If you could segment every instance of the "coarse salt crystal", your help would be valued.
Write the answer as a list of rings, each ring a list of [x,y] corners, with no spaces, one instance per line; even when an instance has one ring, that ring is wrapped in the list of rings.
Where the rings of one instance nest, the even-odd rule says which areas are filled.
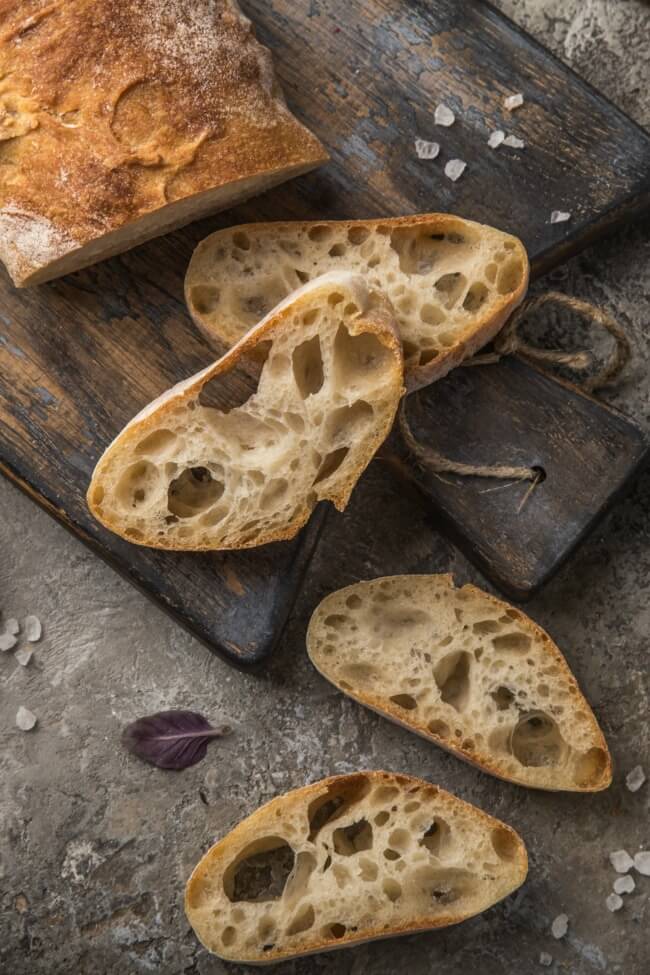
[[[547,952],[541,952],[539,958],[539,964],[545,967],[549,967],[553,964],[553,959],[551,955]]]
[[[565,914],[560,914],[552,921],[551,932],[554,938],[558,940],[564,937],[568,930],[568,916]]]
[[[606,899],[606,903],[607,909],[611,912],[615,912],[621,909],[623,905],[623,901],[621,897],[615,893],[611,893]]]
[[[452,125],[455,121],[455,115],[449,107],[442,103],[436,106],[434,114],[434,120],[437,125],[448,127]]]
[[[503,140],[503,144],[509,147],[517,149],[521,149],[525,147],[524,141],[517,137],[512,135],[510,135]]]
[[[22,648],[15,653],[14,656],[17,662],[21,665],[25,667],[28,665],[33,655],[33,650],[26,648]]]
[[[616,879],[613,886],[614,892],[617,894],[632,893],[634,890],[636,885],[632,875],[624,875]]]
[[[571,213],[562,211],[555,210],[551,212],[550,223],[553,224],[569,221],[571,217]]]
[[[26,639],[30,642],[36,642],[41,639],[42,631],[42,626],[40,621],[35,615],[28,615],[24,622],[24,627]]]
[[[626,850],[619,850],[610,853],[609,858],[611,864],[617,873],[625,874],[634,866],[634,862]]]
[[[19,623],[16,618],[7,618],[5,625],[5,629],[9,634],[15,635],[19,633],[20,629]]]
[[[415,147],[417,155],[420,159],[434,159],[438,156],[440,149],[440,145],[435,142],[431,142],[421,139],[415,139]]]
[[[17,712],[15,721],[17,726],[20,730],[27,731],[32,730],[35,726],[37,722],[36,716],[29,710],[22,706],[20,706]]]
[[[504,99],[504,106],[506,110],[511,111],[519,107],[523,104],[524,100],[522,93],[515,93],[515,94],[508,96]]]
[[[488,141],[488,146],[493,149],[496,148],[504,142],[505,138],[505,132],[502,130],[494,130],[490,135]]]
[[[452,159],[447,162],[444,170],[445,174],[450,180],[454,181],[458,180],[465,170],[467,164],[463,161],[459,159]]]
[[[634,866],[638,873],[642,874],[644,876],[650,876],[650,851],[641,851],[634,855]]]
[[[18,641],[16,636],[10,633],[4,633],[0,635],[0,651],[5,652],[13,649],[16,645]]]
[[[646,780],[646,776],[643,769],[640,765],[636,765],[627,775],[625,780],[627,788],[630,792],[635,792],[639,790]]]

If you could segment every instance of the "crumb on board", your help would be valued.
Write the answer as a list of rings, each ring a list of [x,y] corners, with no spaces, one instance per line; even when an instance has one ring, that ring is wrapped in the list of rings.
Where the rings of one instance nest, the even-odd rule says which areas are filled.
[[[436,125],[448,127],[454,124],[455,120],[455,114],[448,106],[443,103],[439,103],[436,107],[434,114],[434,120]]]
[[[564,937],[568,930],[568,915],[563,913],[558,915],[553,921],[551,927],[551,932],[553,937],[558,940]]]
[[[452,159],[446,163],[444,171],[446,176],[453,181],[457,181],[464,172],[467,165],[463,160],[457,159]]]
[[[435,159],[438,155],[440,151],[440,144],[417,138],[415,141],[415,147],[418,158],[423,159]]]

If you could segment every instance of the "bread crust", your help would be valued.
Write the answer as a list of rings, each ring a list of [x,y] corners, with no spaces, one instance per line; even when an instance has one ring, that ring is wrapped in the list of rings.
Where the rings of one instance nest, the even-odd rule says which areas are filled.
[[[410,775],[379,770],[366,770],[342,775],[336,775],[291,791],[264,804],[233,828],[228,834],[209,849],[194,869],[187,882],[184,901],[186,914],[200,941],[200,934],[196,931],[193,899],[211,874],[221,875],[224,861],[230,860],[237,851],[260,837],[260,821],[275,819],[276,810],[283,807],[289,800],[296,804],[307,805],[312,800],[326,794],[330,786],[343,784],[351,787],[368,781],[371,785],[396,785],[401,788],[417,786],[433,794],[445,806],[454,806],[469,813],[478,825],[489,830],[504,829],[514,842],[511,887],[499,899],[518,888],[526,878],[528,870],[528,858],[525,845],[514,829],[475,806],[423,779]],[[463,921],[482,910],[457,916],[453,914],[423,916],[410,923],[397,923],[388,930],[381,927],[365,929],[363,937],[350,933],[337,942],[317,937],[306,950],[298,952],[273,949],[265,958],[222,956],[228,960],[258,965],[270,964],[291,958],[299,958],[325,951],[354,946],[375,940],[438,929]],[[205,945],[211,952],[213,947]]]
[[[220,230],[209,236],[197,245],[189,265],[185,280],[185,295],[187,304],[194,321],[204,334],[213,341],[216,337],[229,343],[237,340],[238,334],[222,322],[212,325],[195,307],[191,297],[192,288],[201,277],[200,269],[210,251],[215,249],[221,241],[227,241],[237,232],[246,234],[253,238],[260,235],[291,236],[297,229],[306,230],[317,227],[330,228],[347,233],[354,229],[384,227],[391,231],[426,226],[435,234],[456,233],[464,227],[493,233],[494,229],[447,213],[426,213],[398,217],[357,220],[330,220],[303,222],[285,222],[253,223]],[[513,255],[520,259],[522,270],[521,279],[513,291],[498,298],[485,313],[479,314],[460,333],[452,346],[441,350],[438,356],[427,364],[415,366],[407,364],[406,373],[407,392],[412,392],[442,378],[464,361],[472,356],[496,336],[512,313],[521,303],[526,295],[529,279],[529,260],[524,246],[518,238],[508,234],[507,239],[514,244]]]
[[[574,688],[577,693],[572,705],[579,703],[581,708],[589,717],[593,747],[600,749],[604,756],[604,767],[597,781],[583,787],[576,784],[571,786],[532,784],[523,776],[506,775],[485,750],[479,749],[473,754],[459,746],[454,748],[446,738],[431,732],[424,721],[415,712],[406,719],[404,710],[384,696],[379,697],[369,692],[362,692],[350,686],[344,687],[318,663],[314,647],[316,630],[319,625],[322,612],[326,610],[328,601],[337,596],[337,602],[347,594],[355,594],[364,583],[357,583],[331,594],[322,601],[311,617],[306,638],[308,653],[314,666],[323,677],[334,684],[343,693],[404,728],[430,741],[471,765],[500,779],[530,788],[534,787],[546,791],[568,791],[588,793],[602,791],[610,786],[613,772],[612,761],[606,741],[595,716],[587,701],[582,694],[563,654],[546,631],[523,613],[518,612],[518,624],[530,633],[532,638],[542,644],[555,666],[559,667],[567,684]],[[511,610],[510,604],[467,583],[458,591],[476,594],[500,610]],[[407,577],[413,582],[434,578],[451,590],[455,590],[453,576],[447,573],[434,576],[416,575]],[[389,582],[405,578],[401,576],[388,576],[370,580],[374,583]]]
[[[363,464],[350,472],[327,496],[340,512],[344,509],[361,473],[389,432],[403,388],[403,364],[401,346],[390,307],[381,296],[367,290],[362,280],[345,272],[335,272],[312,282],[286,299],[221,358],[195,375],[176,385],[149,404],[131,420],[98,460],[87,493],[87,502],[92,515],[108,529],[135,544],[173,550],[216,550],[212,544],[188,544],[177,538],[151,536],[139,538],[129,535],[127,526],[115,516],[106,513],[97,499],[106,471],[113,460],[128,452],[130,447],[165,424],[166,418],[196,399],[206,383],[233,370],[237,364],[261,344],[288,329],[299,335],[300,327],[295,318],[302,305],[307,307],[312,295],[320,289],[334,288],[337,284],[356,279],[361,287],[356,293],[361,307],[361,315],[347,325],[351,334],[372,333],[390,353],[392,360],[390,383],[394,390],[395,409],[384,428],[372,430],[365,440],[367,458]],[[246,543],[219,546],[219,550],[248,548],[293,538],[309,519],[313,508],[302,498],[302,505],[282,529],[264,532]]]
[[[256,41],[251,24],[232,0],[9,0],[0,9],[0,109],[5,108],[5,124],[0,129],[0,159],[8,176],[0,182],[0,256],[18,287],[34,284],[81,267],[208,213],[220,209],[325,161],[327,155],[319,141],[289,112],[274,76],[270,53]]]

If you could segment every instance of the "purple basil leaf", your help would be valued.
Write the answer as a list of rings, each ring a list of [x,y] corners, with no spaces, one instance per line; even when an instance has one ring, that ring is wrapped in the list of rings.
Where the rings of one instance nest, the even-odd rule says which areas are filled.
[[[125,728],[122,735],[122,743],[132,753],[144,760],[161,768],[179,770],[192,766],[200,761],[205,757],[209,741],[214,738],[221,737],[229,733],[231,729],[227,725],[215,728],[199,713],[187,710],[168,710],[138,719]]]

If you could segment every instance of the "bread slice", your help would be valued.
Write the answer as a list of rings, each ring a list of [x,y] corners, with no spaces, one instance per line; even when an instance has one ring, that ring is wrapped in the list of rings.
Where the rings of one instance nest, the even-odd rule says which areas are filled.
[[[206,853],[191,875],[186,888],[185,907],[189,921],[205,947],[225,959],[245,963],[267,963],[375,939],[448,926],[480,913],[522,885],[527,873],[527,854],[522,840],[510,827],[432,784],[415,777],[379,771],[364,771],[328,778],[275,799],[258,809]]]
[[[380,578],[351,586],[326,596],[313,614],[307,634],[308,652],[316,668],[346,694],[488,772],[521,785],[550,790],[589,792],[605,789],[611,782],[611,761],[605,739],[562,654],[548,635],[522,612],[470,585],[455,589],[451,575],[415,575]]]
[[[88,493],[89,509],[107,528],[138,544],[171,549],[241,549],[295,536],[319,500],[329,499],[342,511],[357,480],[389,432],[403,388],[403,357],[390,304],[380,293],[370,291],[364,278],[347,272],[332,272],[306,285],[281,304],[220,360],[168,391],[133,419],[105,452],[96,467]]]
[[[426,214],[392,219],[307,223],[268,223],[234,227],[214,233],[197,246],[189,266],[185,284],[186,299],[193,318],[205,334],[232,345],[276,303],[302,283],[326,271],[344,267],[367,276],[371,286],[383,290],[393,304],[403,340],[407,387],[410,391],[440,378],[493,338],[526,294],[529,270],[527,254],[520,240],[506,233],[448,214]]]
[[[124,0],[69,0],[53,3],[33,0],[0,4],[0,100],[3,109],[0,130],[0,256],[17,286],[34,285],[91,264],[207,214],[223,209],[326,161],[327,154],[318,140],[290,114],[275,78],[270,53],[256,41],[250,22],[241,12],[236,0]]]

